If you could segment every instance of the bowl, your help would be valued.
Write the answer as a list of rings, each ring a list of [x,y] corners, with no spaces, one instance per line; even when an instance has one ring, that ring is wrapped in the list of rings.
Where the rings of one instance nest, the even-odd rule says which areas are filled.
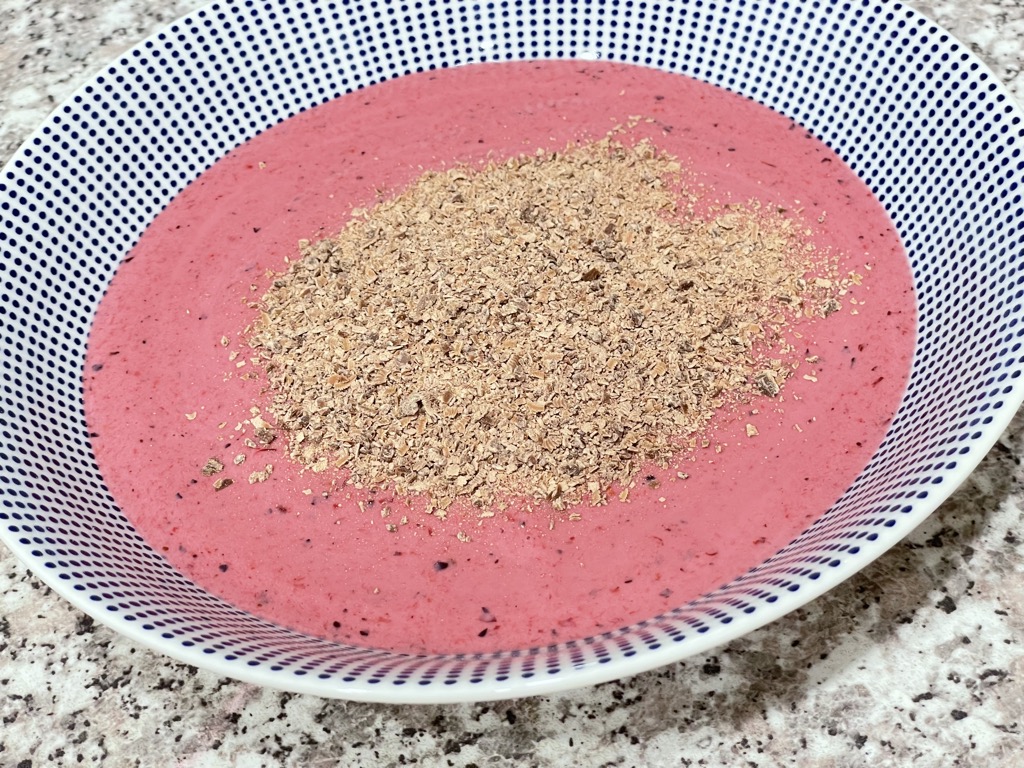
[[[218,3],[191,14],[122,56],[60,106],[14,155],[0,177],[0,326],[3,343],[0,433],[0,537],[45,583],[81,610],[142,645],[218,674],[281,689],[355,700],[426,703],[497,699],[549,693],[636,674],[718,646],[773,621],[839,584],[896,544],[957,488],[997,439],[1022,401],[1024,207],[1019,180],[1024,169],[1024,116],[994,76],[967,48],[922,15],[897,3],[641,2],[538,4],[433,2],[403,4],[369,1],[362,3]],[[693,601],[627,627],[546,646],[476,654],[406,654],[336,643],[271,623],[213,596],[174,569],[133,527],[109,492],[91,450],[83,403],[83,366],[91,322],[113,274],[146,227],[176,194],[234,147],[289,117],[355,89],[414,72],[463,64],[556,58],[624,62],[694,77],[756,100],[795,121],[829,145],[865,182],[890,215],[908,253],[917,299],[917,340],[905,394],[880,446],[840,498],[797,538],[751,570]]]

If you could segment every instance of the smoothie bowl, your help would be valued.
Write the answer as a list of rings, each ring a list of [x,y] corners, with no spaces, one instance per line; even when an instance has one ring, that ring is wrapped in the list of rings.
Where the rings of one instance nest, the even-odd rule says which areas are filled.
[[[705,4],[330,6],[285,3],[256,7],[216,3],[136,47],[60,106],[6,166],[1,180],[4,415],[0,451],[0,538],[55,591],[120,633],[183,661],[250,682],[331,697],[394,702],[466,701],[542,694],[634,674],[717,646],[776,619],[835,586],[898,542],[959,485],[997,438],[1021,402],[1021,237],[1022,114],[988,70],[957,41],[916,12],[895,4]]]

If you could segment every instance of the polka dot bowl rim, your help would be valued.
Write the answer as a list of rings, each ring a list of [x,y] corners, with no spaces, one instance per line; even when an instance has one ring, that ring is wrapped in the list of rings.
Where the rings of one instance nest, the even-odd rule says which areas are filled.
[[[58,594],[123,635],[164,654],[226,676],[287,690],[358,700],[425,703],[495,699],[549,693],[639,673],[718,646],[778,618],[839,584],[897,543],[957,488],[995,442],[1022,401],[1024,208],[1018,178],[1024,178],[1024,116],[995,76],[967,48],[918,12],[894,2],[648,2],[625,0],[539,4],[517,0],[476,5],[432,0],[404,3],[216,3],[190,14],[120,57],[58,107],[6,165],[0,179],[0,320],[3,390],[0,400],[0,539]],[[738,579],[673,611],[616,631],[550,646],[489,654],[412,656],[335,644],[270,624],[218,600],[177,573],[139,537],[108,495],[91,455],[81,399],[84,351],[93,311],[118,264],[150,221],[184,185],[236,145],[286,118],[345,92],[423,68],[534,58],[573,58],[629,62],[685,74],[743,94],[788,115],[826,142],[863,178],[889,212],[909,252],[918,299],[919,325],[911,378],[899,410],[875,456],[834,506],[789,545]]]

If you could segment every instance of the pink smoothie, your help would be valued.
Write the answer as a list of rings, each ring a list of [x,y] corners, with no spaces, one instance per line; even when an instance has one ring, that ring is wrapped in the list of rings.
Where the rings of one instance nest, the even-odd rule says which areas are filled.
[[[908,264],[889,219],[869,191],[829,148],[768,109],[706,84],[644,68],[595,63],[547,62],[468,66],[405,77],[349,95],[290,119],[232,152],[183,191],[154,221],[118,272],[95,320],[85,371],[86,406],[98,459],[109,488],[143,536],[191,579],[236,605],[282,624],[332,639],[408,652],[472,652],[546,644],[613,629],[680,605],[759,564],[821,515],[849,485],[876,449],[903,393],[913,344],[916,311]],[[355,206],[366,206],[431,169],[565,146],[570,141],[598,138],[633,116],[651,117],[630,132],[679,157],[705,185],[707,207],[756,199],[788,209],[812,229],[818,245],[841,255],[843,270],[863,275],[839,313],[798,327],[799,360],[810,356],[777,399],[762,398],[720,414],[708,447],[680,457],[675,467],[644,470],[626,499],[559,512],[537,504],[513,503],[507,510],[455,510],[444,520],[425,514],[423,501],[344,485],[344,477],[306,472],[289,460],[282,437],[261,452],[245,447],[251,406],[270,402],[243,339],[272,271],[283,271],[301,240],[337,233]],[[200,470],[211,456],[225,462],[225,472],[205,477]],[[249,484],[249,473],[270,464],[275,468],[268,482]],[[219,477],[235,481],[218,492],[212,484]]]

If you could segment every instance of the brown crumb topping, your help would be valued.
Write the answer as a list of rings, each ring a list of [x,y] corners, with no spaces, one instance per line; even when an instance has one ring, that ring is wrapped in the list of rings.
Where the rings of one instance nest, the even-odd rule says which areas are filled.
[[[526,495],[555,503],[603,502],[612,483],[627,484],[645,461],[664,463],[702,429],[721,406],[759,393],[775,397],[792,371],[779,336],[792,322],[837,311],[836,294],[843,288],[797,224],[779,212],[755,205],[730,207],[707,219],[692,214],[679,162],[644,140],[631,146],[610,137],[555,153],[540,152],[480,168],[463,166],[425,174],[405,192],[353,217],[338,236],[308,244],[266,293],[250,337],[274,393],[269,422],[252,420],[261,447],[283,435],[293,458],[310,468],[346,467],[363,486],[393,485],[399,493],[426,493],[440,512],[460,497],[485,506],[504,494]]]
[[[206,462],[202,468],[201,471],[204,476],[211,476],[223,471],[225,466],[222,461],[214,457],[210,457]]]

